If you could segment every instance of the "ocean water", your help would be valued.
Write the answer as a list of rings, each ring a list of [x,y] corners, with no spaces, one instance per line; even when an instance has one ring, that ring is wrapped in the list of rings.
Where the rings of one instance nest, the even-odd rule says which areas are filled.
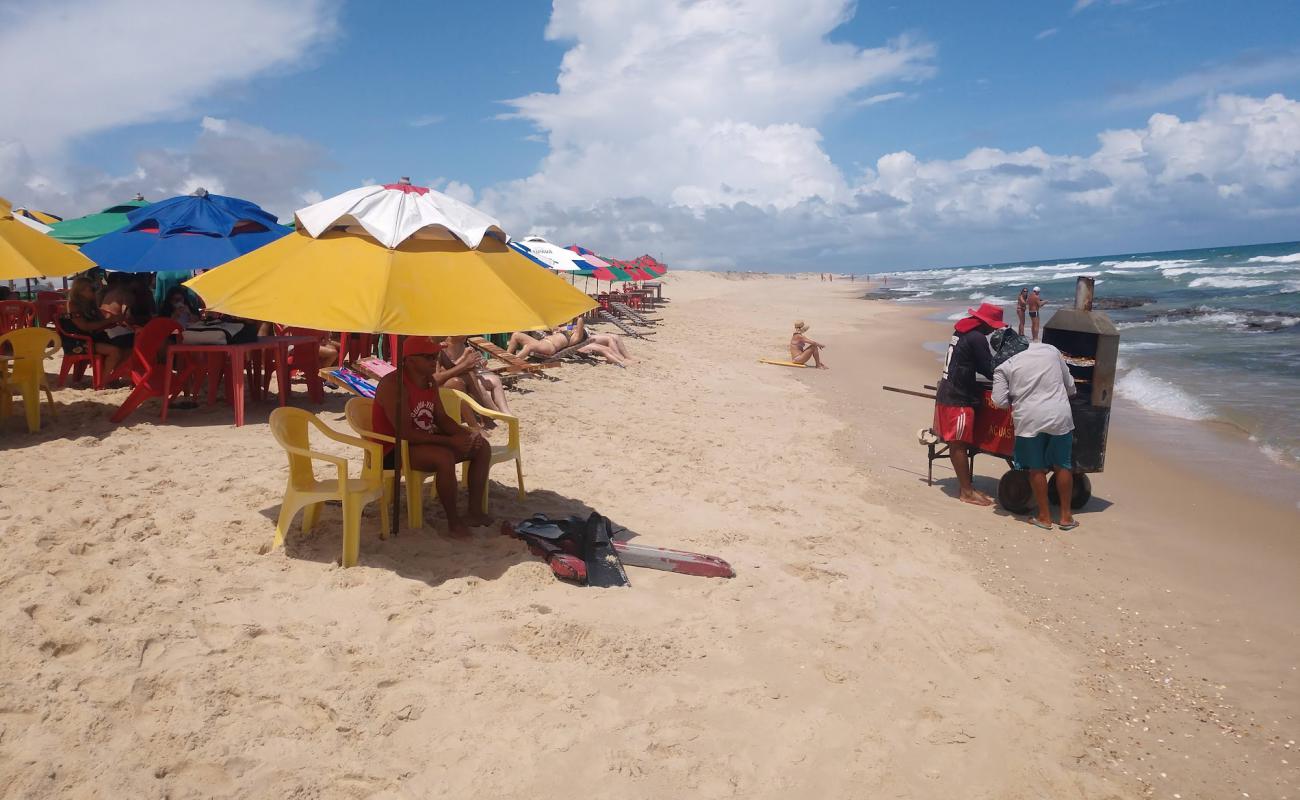
[[[1049,303],[1042,318],[1049,320],[1054,307],[1071,305],[1077,276],[1095,277],[1097,305],[1121,306],[1104,309],[1122,331],[1116,397],[1170,418],[1224,421],[1246,432],[1266,456],[1282,464],[1300,467],[1300,242],[1107,256],[884,273],[888,284],[873,294],[907,302],[923,302],[952,308],[953,319],[963,315],[962,307],[986,301],[1004,306],[1006,320],[1015,323],[1015,299],[1021,286],[1039,286]]]

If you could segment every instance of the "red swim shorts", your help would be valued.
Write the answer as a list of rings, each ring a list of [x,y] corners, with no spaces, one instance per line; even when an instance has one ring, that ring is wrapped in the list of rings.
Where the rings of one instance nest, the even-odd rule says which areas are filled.
[[[969,406],[956,406],[936,404],[933,425],[933,429],[942,441],[950,443],[954,442],[970,444],[974,444],[974,408]]]

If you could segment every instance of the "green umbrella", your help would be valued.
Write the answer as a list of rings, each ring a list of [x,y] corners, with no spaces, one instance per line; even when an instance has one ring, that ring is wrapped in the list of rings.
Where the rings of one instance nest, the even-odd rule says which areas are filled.
[[[124,227],[128,224],[127,214],[135,209],[150,205],[138,194],[135,199],[106,208],[101,212],[59,222],[52,224],[49,235],[62,242],[77,246],[83,245]]]

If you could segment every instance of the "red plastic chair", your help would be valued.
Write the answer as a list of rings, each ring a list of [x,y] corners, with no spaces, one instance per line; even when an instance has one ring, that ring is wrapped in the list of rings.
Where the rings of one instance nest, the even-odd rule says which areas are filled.
[[[63,317],[56,317],[54,321],[56,330],[63,341],[74,340],[80,343],[79,349],[83,352],[68,353],[65,347],[58,382],[59,389],[65,386],[68,374],[72,372],[74,381],[82,381],[87,365],[92,368],[92,388],[99,390],[117,380],[129,377],[132,359],[126,358],[111,375],[103,375],[104,356],[94,353],[92,337],[81,333],[71,331],[65,326]]]
[[[65,294],[55,291],[39,291],[35,301],[38,325],[47,327],[53,324],[58,317],[65,312],[67,300]]]
[[[313,329],[276,325],[277,336],[310,336],[314,340],[310,343],[292,345],[289,349],[286,362],[288,376],[291,382],[295,373],[302,375],[307,385],[310,400],[318,404],[324,402],[324,383],[319,373],[319,341],[325,337],[325,332]],[[275,370],[274,356],[269,356],[262,380],[262,389],[265,393]]]
[[[23,328],[34,326],[36,318],[36,305],[30,302],[18,300],[0,301],[0,335]]]
[[[176,321],[166,318],[158,318],[151,321],[136,332],[130,365],[132,379],[136,387],[111,418],[114,423],[122,422],[147,399],[164,396],[164,382],[166,367],[161,361],[162,348],[174,339],[178,340],[183,329]],[[171,382],[171,396],[180,395],[195,370],[187,363],[175,372]]]

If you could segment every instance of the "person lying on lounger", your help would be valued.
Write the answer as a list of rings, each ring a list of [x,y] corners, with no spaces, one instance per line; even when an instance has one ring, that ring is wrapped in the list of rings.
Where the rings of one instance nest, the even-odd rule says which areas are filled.
[[[794,326],[794,331],[791,338],[789,348],[792,361],[799,364],[806,364],[811,359],[816,367],[820,369],[829,369],[821,360],[821,350],[825,348],[824,344],[819,343],[807,337],[806,333],[809,328],[803,321],[795,321]]]
[[[624,345],[612,335],[606,334],[591,335],[587,333],[581,319],[567,329],[551,328],[541,340],[533,338],[528,332],[514,332],[506,351],[527,358],[536,355],[549,358],[554,356],[563,349],[580,345],[578,352],[601,356],[611,363],[622,367],[631,362]]]
[[[624,364],[635,363],[621,337],[611,333],[594,333],[587,330],[583,319],[579,316],[566,330],[570,347],[586,342],[591,344],[592,348],[582,347],[579,351],[603,356],[615,363]],[[617,355],[617,360],[609,357],[611,352]]]
[[[487,526],[494,521],[477,507],[477,499],[483,496],[490,466],[491,448],[482,434],[468,429],[452,419],[442,405],[435,376],[440,346],[427,337],[411,336],[404,343],[402,368],[385,375],[377,386],[372,421],[373,431],[390,436],[395,436],[394,419],[398,419],[398,375],[404,382],[401,417],[404,421],[402,435],[409,442],[410,465],[420,471],[436,473],[437,495],[447,517],[449,536],[460,538],[470,536],[469,526]],[[456,463],[468,461],[468,513],[463,517],[458,513]],[[385,468],[391,468],[395,462],[393,445],[385,444]]]
[[[465,392],[481,405],[491,410],[512,414],[508,404],[501,378],[484,366],[482,357],[476,349],[467,345],[467,336],[451,336],[444,340],[443,349],[439,355],[436,376],[439,385]]]

